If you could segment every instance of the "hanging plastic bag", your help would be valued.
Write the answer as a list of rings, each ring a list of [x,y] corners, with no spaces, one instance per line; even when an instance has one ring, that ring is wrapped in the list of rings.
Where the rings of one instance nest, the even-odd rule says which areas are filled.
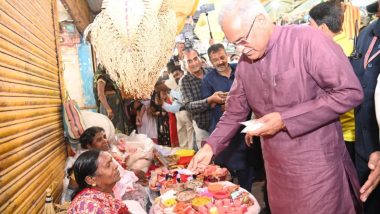
[[[136,134],[135,132],[131,132],[133,133],[129,136],[122,134],[116,134],[116,143],[112,147],[112,151],[117,153],[121,155],[126,161],[127,168],[131,170],[142,170],[143,172],[147,172],[153,158],[153,146],[154,144],[152,140],[143,134]]]

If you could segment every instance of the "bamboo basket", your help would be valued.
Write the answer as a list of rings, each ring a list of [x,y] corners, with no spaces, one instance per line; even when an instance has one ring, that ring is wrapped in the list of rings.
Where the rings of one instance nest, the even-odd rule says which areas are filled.
[[[175,14],[171,7],[168,0],[142,0],[144,7],[142,19],[133,19],[139,23],[128,24],[124,30],[117,26],[123,26],[119,23],[115,24],[109,14],[108,10],[104,10],[97,16],[92,24],[86,30],[85,35],[89,33],[91,42],[98,57],[98,61],[103,64],[110,76],[125,93],[130,98],[149,98],[159,74],[160,70],[165,67],[166,63],[170,57],[175,40],[176,28],[177,27]],[[129,23],[125,21],[124,25]]]

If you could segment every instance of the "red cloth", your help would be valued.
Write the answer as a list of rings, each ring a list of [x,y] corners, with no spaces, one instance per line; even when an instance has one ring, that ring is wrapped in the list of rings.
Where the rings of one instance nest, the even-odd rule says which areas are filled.
[[[169,127],[170,137],[171,147],[178,147],[179,145],[179,143],[177,131],[176,117],[174,113],[172,113],[168,112],[169,116]],[[169,99],[168,98],[167,103],[171,104],[173,102]]]

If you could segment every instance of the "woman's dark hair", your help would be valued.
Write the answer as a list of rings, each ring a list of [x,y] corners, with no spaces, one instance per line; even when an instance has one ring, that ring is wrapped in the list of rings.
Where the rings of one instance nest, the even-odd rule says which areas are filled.
[[[181,71],[183,74],[182,68],[181,70],[181,66],[177,65],[175,65],[174,61],[169,61],[166,66],[169,73],[174,73],[176,71]]]
[[[166,91],[170,89],[165,85],[165,81],[163,80],[158,80],[155,85],[154,88],[154,89],[158,94],[158,96],[160,91]]]
[[[95,173],[98,167],[98,158],[100,154],[101,150],[90,150],[81,154],[74,163],[73,167],[75,179],[78,185],[78,189],[76,189],[72,195],[72,199],[80,192],[84,189],[90,187],[91,187],[87,182],[86,184],[85,178],[88,176],[95,176]]]
[[[240,56],[237,54],[232,54],[230,57],[230,61],[233,61],[233,58],[236,56]]]
[[[104,129],[100,127],[94,126],[85,130],[80,137],[79,140],[80,143],[82,148],[84,149],[88,149],[88,145],[91,145],[94,138],[96,134],[103,131],[104,133]]]

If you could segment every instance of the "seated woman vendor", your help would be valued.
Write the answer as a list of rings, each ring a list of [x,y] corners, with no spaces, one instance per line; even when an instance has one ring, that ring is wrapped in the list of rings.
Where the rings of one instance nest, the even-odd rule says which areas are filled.
[[[84,149],[98,149],[104,151],[108,151],[113,157],[120,165],[121,167],[125,169],[127,168],[126,161],[123,157],[113,152],[111,152],[111,148],[104,130],[103,128],[95,126],[94,126],[85,130],[80,137],[79,142],[80,140],[81,147]],[[140,170],[133,170],[133,171],[139,179],[139,183],[144,183],[148,182],[146,180],[145,173]]]
[[[99,150],[109,153],[113,158],[115,163],[118,169],[121,179],[117,182],[113,191],[116,198],[124,200],[132,200],[140,202],[141,207],[145,208],[148,202],[148,195],[141,183],[147,183],[145,173],[136,172],[127,170],[125,170],[126,166],[124,165],[125,161],[119,156],[117,154],[110,151],[110,146],[103,128],[94,126],[89,128],[84,131],[80,137],[80,144],[83,149],[94,150]]]
[[[73,167],[75,179],[76,179],[78,186],[77,190],[73,194],[73,199],[68,209],[68,214],[81,213],[111,213],[128,214],[129,212],[127,206],[122,201],[115,198],[112,191],[115,185],[120,179],[120,175],[117,164],[112,159],[112,157],[109,153],[97,150],[90,150],[81,154],[75,162]]]

